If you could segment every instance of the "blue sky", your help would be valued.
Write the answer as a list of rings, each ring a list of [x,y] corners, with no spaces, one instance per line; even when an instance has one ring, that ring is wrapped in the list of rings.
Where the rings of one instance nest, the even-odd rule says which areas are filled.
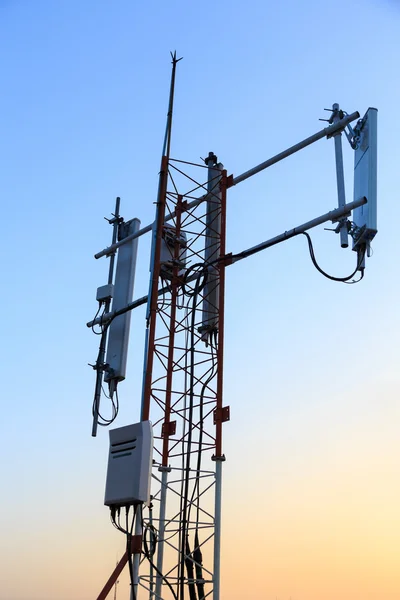
[[[399,387],[398,244],[398,82],[400,5],[394,1],[337,2],[335,6],[315,2],[217,2],[214,6],[191,2],[21,1],[2,0],[0,10],[2,142],[0,146],[2,218],[3,414],[1,426],[3,495],[1,517],[0,600],[90,600],[100,588],[123,546],[102,505],[107,449],[106,431],[94,441],[89,435],[94,376],[87,363],[95,360],[97,340],[84,326],[95,311],[95,289],[106,281],[107,263],[92,256],[109,243],[110,230],[103,218],[112,212],[115,196],[121,195],[123,215],[141,218],[143,226],[152,221],[165,119],[170,71],[170,49],[185,57],[178,65],[172,155],[193,161],[213,150],[234,176],[320,129],[325,108],[338,101],[347,112],[379,108],[379,230],[363,283],[350,287],[324,280],[311,265],[305,239],[294,239],[227,269],[225,402],[231,406],[231,421],[225,430],[225,495],[223,584],[233,600],[250,593],[264,599],[323,600],[365,600],[398,599],[400,591],[394,556],[398,534],[398,391]],[[228,199],[228,250],[239,251],[337,206],[333,142],[324,140],[231,190]],[[129,373],[122,392],[121,425],[138,418],[144,315],[142,309],[133,315]],[[321,228],[313,233],[318,260],[332,273],[342,275],[353,270],[354,253],[340,249],[337,237]],[[230,571],[238,559],[233,550],[238,514],[242,515],[239,530],[252,527],[257,556],[245,556],[232,588]],[[137,296],[146,292],[148,257],[146,242],[140,245]],[[347,197],[352,198],[352,151],[345,145]],[[246,515],[249,506],[258,506],[257,527]],[[263,561],[272,567],[263,580]]]

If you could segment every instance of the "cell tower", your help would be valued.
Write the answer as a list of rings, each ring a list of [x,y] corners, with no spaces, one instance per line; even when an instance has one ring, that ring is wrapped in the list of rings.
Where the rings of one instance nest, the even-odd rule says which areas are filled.
[[[140,422],[110,430],[110,448],[105,503],[109,506],[112,523],[127,536],[127,549],[97,599],[102,600],[109,594],[123,568],[128,564],[131,582],[131,599],[220,600],[221,508],[222,468],[225,460],[222,436],[223,424],[230,419],[229,408],[223,401],[224,325],[224,288],[226,267],[253,254],[300,234],[307,235],[312,262],[321,273],[337,281],[352,281],[358,273],[362,279],[370,243],[376,233],[376,153],[377,111],[370,108],[362,120],[357,112],[347,115],[334,103],[326,128],[237,177],[229,176],[215,154],[210,152],[202,165],[172,158],[170,154],[175,76],[178,59],[172,56],[172,72],[167,123],[162,155],[154,224],[141,229],[137,219],[126,222],[119,215],[119,198],[110,223],[113,227],[112,245],[94,256],[110,256],[108,284],[98,289],[99,312],[87,326],[100,328],[99,354],[95,365],[96,377],[92,435],[96,435],[98,424],[110,425],[118,414],[118,385],[125,378],[131,309],[147,304]],[[312,220],[234,255],[226,252],[225,243],[227,190],[290,155],[321,139],[334,137],[338,194],[338,207]],[[355,269],[348,277],[340,278],[327,275],[317,264],[308,230],[327,221],[335,222],[342,247],[348,247],[348,234],[352,237],[357,259]],[[150,282],[148,296],[133,301],[134,278],[139,236],[152,234]],[[346,135],[355,153],[354,201],[345,203],[341,132]],[[104,381],[107,385],[114,412],[110,419],[102,419],[100,403]],[[349,125],[357,119],[355,129]]]

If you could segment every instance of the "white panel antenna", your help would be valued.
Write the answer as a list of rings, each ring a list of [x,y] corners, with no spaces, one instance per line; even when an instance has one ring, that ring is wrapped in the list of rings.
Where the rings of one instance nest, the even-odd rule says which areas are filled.
[[[203,295],[202,318],[202,324],[199,330],[202,334],[203,340],[207,343],[212,332],[218,330],[219,297],[218,272],[218,265],[212,264],[219,257],[220,249],[221,221],[221,193],[220,189],[221,173],[223,169],[223,165],[219,163],[217,157],[214,153],[210,152],[205,161],[208,168],[208,190],[206,219],[207,227],[205,239],[205,247],[204,254],[205,262],[211,264],[208,269],[208,275]]]
[[[365,115],[358,123],[354,130],[356,146],[355,151],[354,176],[354,200],[358,200],[363,197],[367,197],[367,203],[355,209],[353,213],[353,220],[356,227],[353,239],[353,250],[357,250],[362,245],[367,244],[367,248],[377,232],[377,113],[377,109],[373,108],[369,108]]]
[[[115,318],[110,324],[107,350],[106,361],[105,382],[113,381],[118,382],[124,380],[126,375],[126,371],[131,312],[129,311]],[[116,273],[114,287],[114,294],[112,306],[112,312],[125,308],[132,300],[133,296],[138,242],[138,237],[119,247],[118,252]],[[119,239],[121,240],[137,232],[140,227],[140,222],[137,218],[121,224],[121,232]]]

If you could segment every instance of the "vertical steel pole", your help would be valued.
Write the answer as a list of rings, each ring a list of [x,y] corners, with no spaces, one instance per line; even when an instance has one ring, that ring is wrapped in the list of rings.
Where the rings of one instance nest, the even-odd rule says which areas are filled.
[[[222,464],[225,458],[222,452],[222,436],[223,408],[222,404],[223,394],[224,326],[225,275],[226,264],[222,261],[219,264],[219,305],[217,358],[218,362],[217,385],[217,405],[215,414],[216,434],[216,452],[214,458],[216,463],[215,476],[215,498],[214,521],[214,550],[213,573],[213,600],[220,600],[220,566],[221,544],[222,468]],[[226,170],[223,170],[220,184],[221,194],[221,216],[220,257],[225,256],[226,220],[226,204],[227,174]]]
[[[140,552],[135,552],[133,559],[133,585],[135,593],[134,595],[132,587],[131,589],[130,600],[134,600],[138,598],[139,578],[139,570],[141,554]],[[139,504],[137,510],[135,524],[134,535],[142,537],[142,520],[143,516],[142,509],[142,505]]]
[[[158,574],[162,572],[163,566],[164,546],[165,524],[166,507],[167,487],[168,468],[161,467],[162,471],[161,480],[160,511],[159,516],[158,540],[157,567],[158,572],[156,578],[156,598],[163,597],[161,596],[162,586],[162,577]]]
[[[214,531],[214,551],[213,574],[213,600],[220,600],[220,566],[221,544],[221,523],[222,491],[222,468],[223,458],[216,459],[215,480],[215,503],[214,518],[215,522]]]
[[[148,420],[150,411],[151,375],[152,377],[155,324],[155,317],[157,302],[158,284],[160,265],[160,257],[162,230],[165,218],[165,210],[168,175],[174,98],[176,67],[177,63],[182,59],[176,59],[176,51],[173,55],[171,52],[172,62],[172,67],[168,110],[166,128],[161,161],[161,165],[157,200],[156,217],[153,226],[153,237],[152,246],[151,269],[146,318],[147,324],[145,347],[144,370],[142,393],[141,412],[141,420]]]
[[[334,135],[334,136],[336,167],[337,188],[338,194],[338,205],[340,209],[346,204],[345,193],[344,170],[343,162],[342,143],[342,134],[340,132]],[[344,248],[348,247],[348,232],[346,219],[341,219],[339,226],[339,231],[341,247]],[[341,120],[340,115],[339,104],[336,103],[332,105],[333,115],[333,123],[335,124]]]
[[[147,322],[149,331],[146,334],[147,356],[145,356],[144,376],[142,394],[141,420],[149,420],[150,411],[152,374],[154,354],[154,342],[156,326],[156,319],[158,295],[158,289],[160,269],[160,262],[162,235],[165,213],[167,183],[168,177],[168,157],[163,155],[161,165],[160,178],[157,205],[157,216],[155,224],[155,229],[156,235],[155,240],[154,257],[151,274],[150,292],[148,298],[148,305]]]
[[[153,593],[154,587],[154,571],[153,564],[150,565],[149,582],[149,596],[150,600],[153,598],[154,592]],[[152,497],[150,498],[149,515],[149,522],[150,528],[153,528],[153,505],[151,501]]]
[[[96,380],[92,430],[92,437],[96,437],[98,424],[98,415],[100,407],[100,402],[102,390],[103,376],[103,372],[102,370],[104,363],[106,351],[107,329],[101,335],[98,358],[96,362]],[[113,223],[112,244],[116,242],[120,217],[119,213],[120,209],[120,197],[117,197],[116,200],[114,218],[108,222]],[[112,284],[113,280],[115,257],[116,251],[114,251],[110,257],[108,280],[108,284]],[[105,302],[104,313],[109,312],[111,304],[111,298]]]
[[[170,423],[171,409],[172,381],[174,366],[174,346],[176,323],[176,316],[178,293],[178,277],[179,269],[177,265],[181,251],[179,240],[181,231],[182,198],[179,196],[177,202],[176,213],[174,259],[175,263],[173,268],[172,279],[171,302],[168,343],[168,351],[165,400],[163,431],[163,442],[162,465],[159,469],[162,473],[160,504],[159,539],[158,543],[156,589],[156,595],[161,596],[162,578],[159,573],[162,573],[163,566],[164,544],[164,537],[167,491],[167,474],[169,470],[168,464],[169,452],[169,437],[171,434],[171,421]]]
[[[218,325],[217,366],[218,364],[217,381],[217,390],[215,417],[216,433],[216,446],[215,459],[223,459],[222,448],[222,436],[223,408],[222,404],[223,398],[223,375],[224,353],[224,311],[225,289],[225,263],[223,260],[219,262],[219,300]],[[220,257],[224,257],[226,252],[225,248],[226,226],[226,202],[227,174],[226,170],[223,170],[220,184],[221,190],[221,225],[220,248]]]

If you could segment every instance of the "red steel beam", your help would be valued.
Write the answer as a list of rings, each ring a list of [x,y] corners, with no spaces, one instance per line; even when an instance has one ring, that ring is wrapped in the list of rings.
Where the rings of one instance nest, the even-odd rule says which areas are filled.
[[[170,426],[171,405],[172,383],[173,369],[175,332],[176,324],[176,315],[178,291],[178,267],[176,263],[173,269],[171,302],[170,317],[169,340],[168,361],[166,383],[165,408],[164,413],[164,436],[163,443],[162,464],[164,468],[168,466]],[[178,201],[176,207],[176,225],[175,232],[176,240],[174,250],[174,258],[176,262],[179,258],[180,248],[179,239],[181,230],[182,197],[178,195]]]
[[[168,157],[163,155],[161,164],[160,181],[160,190],[158,200],[158,216],[156,226],[156,240],[154,258],[153,273],[151,291],[149,343],[148,345],[143,404],[141,420],[149,420],[150,410],[151,389],[154,351],[155,332],[158,295],[158,286],[160,270],[160,262],[162,235],[165,215],[166,195],[168,176]]]
[[[119,576],[123,570],[128,561],[128,555],[126,551],[117,564],[113,572],[100,593],[97,598],[97,600],[105,600],[110,592],[114,586]]]

